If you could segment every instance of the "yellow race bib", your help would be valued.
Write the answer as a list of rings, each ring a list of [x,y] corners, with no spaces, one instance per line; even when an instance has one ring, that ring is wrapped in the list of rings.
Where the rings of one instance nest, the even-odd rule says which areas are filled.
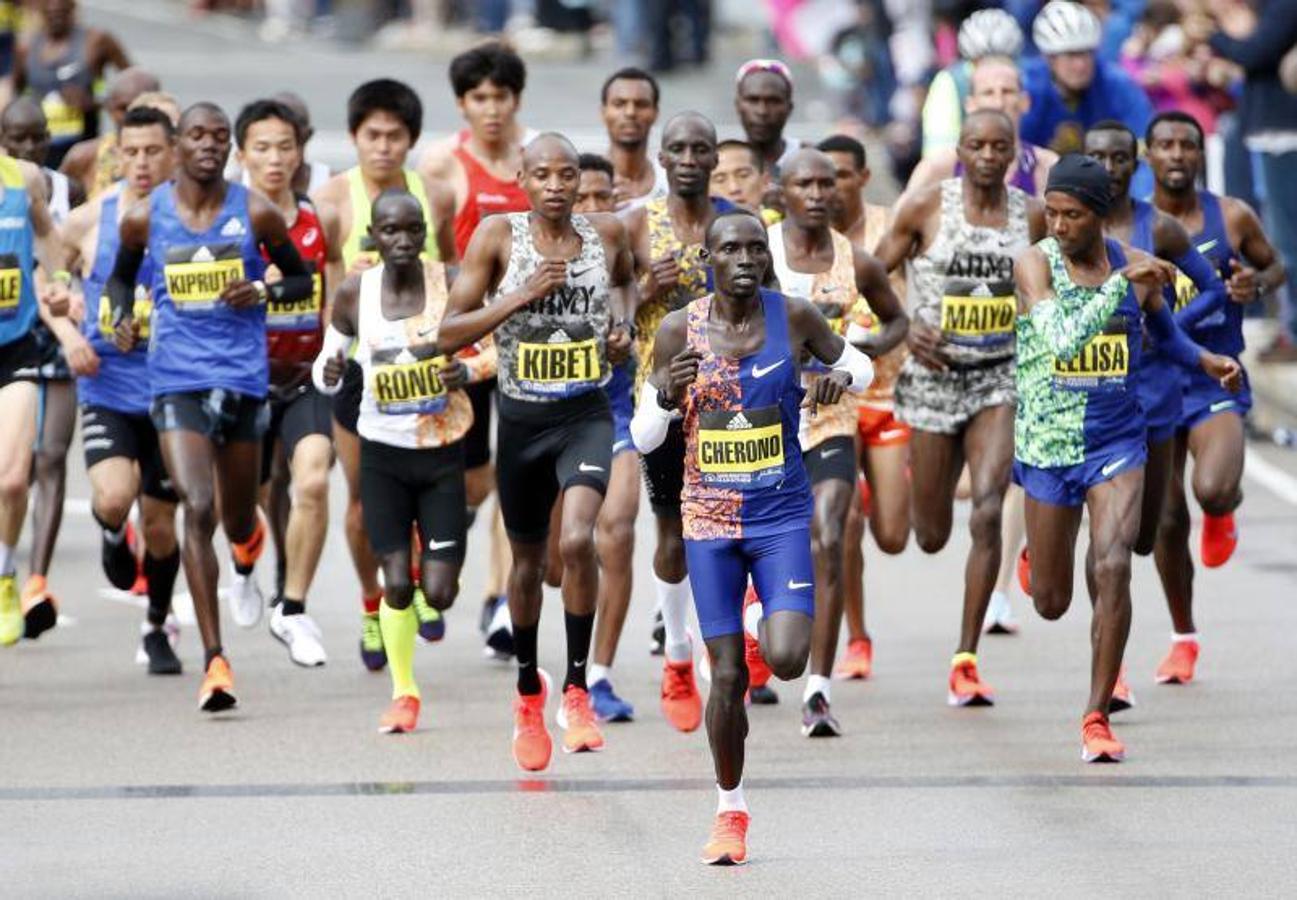
[[[229,285],[246,277],[240,244],[235,243],[217,245],[176,246],[168,250],[164,273],[167,290],[178,312],[184,313],[209,311],[218,305],[222,293]]]
[[[1084,346],[1078,355],[1068,362],[1054,359],[1054,384],[1057,389],[1090,391],[1124,390],[1126,379],[1129,373],[1129,351],[1127,334],[1098,334]]]
[[[21,302],[23,281],[23,271],[16,255],[10,254],[0,254],[0,318],[8,318],[16,315]]]
[[[50,138],[56,141],[82,137],[85,130],[85,115],[82,110],[69,104],[58,91],[50,91],[42,101],[41,106],[46,118]]]
[[[782,480],[784,471],[783,428],[778,406],[734,411],[707,411],[700,413],[697,443],[697,464],[703,483],[745,489],[767,487]]]
[[[267,319],[266,326],[268,331],[314,331],[320,326],[320,315],[323,308],[323,293],[322,276],[311,263],[306,263],[307,267],[312,270],[312,291],[309,296],[296,300],[277,300],[272,297],[268,300],[266,309]]]
[[[132,312],[133,319],[139,326],[139,338],[145,342],[150,336],[150,325],[153,303],[146,290],[137,289]],[[101,337],[107,342],[113,342],[115,332],[112,302],[108,295],[103,295],[99,303],[98,326]],[[140,342],[135,349],[146,350],[148,345]]]
[[[520,342],[517,347],[517,378],[523,390],[536,394],[566,396],[582,392],[600,381],[602,373],[596,339],[592,338],[577,341],[562,340],[539,343]]]
[[[394,415],[419,414],[435,414],[444,410],[448,402],[448,392],[439,375],[441,357],[436,356],[408,362],[375,364],[370,379],[370,390],[379,413]]]
[[[968,346],[987,347],[1009,343],[1014,338],[1017,307],[1015,296],[963,296],[945,295],[941,303],[941,329],[946,340],[952,343]]]

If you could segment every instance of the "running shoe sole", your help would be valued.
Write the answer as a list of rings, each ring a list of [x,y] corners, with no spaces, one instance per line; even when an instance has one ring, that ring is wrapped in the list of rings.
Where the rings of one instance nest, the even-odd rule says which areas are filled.
[[[1130,701],[1113,697],[1110,701],[1108,709],[1109,714],[1121,712],[1131,709],[1136,705],[1132,698]]]
[[[989,707],[994,706],[994,699],[982,694],[973,695],[968,697],[960,697],[952,693],[948,693],[947,701],[949,706],[954,707]]]
[[[209,713],[221,712],[236,707],[237,699],[231,694],[218,688],[203,698],[200,704],[200,710]]]
[[[41,634],[55,627],[58,616],[56,608],[51,600],[47,598],[42,600],[27,610],[24,616],[24,638],[33,640],[39,638]]]
[[[727,853],[714,858],[702,857],[701,862],[706,865],[721,866],[741,866],[746,864],[746,855],[742,858],[737,860]]]
[[[1108,752],[1093,754],[1083,746],[1081,753],[1082,760],[1086,763],[1118,763],[1123,761],[1125,757],[1124,751]]]
[[[1019,628],[1015,625],[1006,625],[998,621],[991,623],[986,629],[985,633],[989,635],[1017,635]]]
[[[840,726],[833,722],[825,719],[820,719],[808,725],[804,724],[801,728],[801,732],[804,737],[813,738],[838,737],[842,734]]]

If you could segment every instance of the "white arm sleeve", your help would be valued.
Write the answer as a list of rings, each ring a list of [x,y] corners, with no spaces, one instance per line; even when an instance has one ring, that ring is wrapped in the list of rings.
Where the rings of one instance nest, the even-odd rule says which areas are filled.
[[[319,392],[327,396],[332,396],[338,393],[342,385],[342,378],[331,387],[326,385],[324,381],[324,368],[327,361],[341,352],[348,352],[353,342],[353,338],[344,334],[330,323],[325,332],[321,350],[312,366],[312,380],[314,385]]]
[[[648,453],[658,448],[664,442],[670,423],[676,414],[661,407],[658,402],[658,393],[656,387],[647,379],[642,388],[640,398],[630,425],[632,441],[639,452]]]
[[[868,356],[863,353],[850,343],[844,340],[844,349],[838,360],[830,365],[833,370],[844,371],[851,375],[852,380],[847,389],[854,393],[860,393],[866,390],[871,383],[874,375],[872,363]]]

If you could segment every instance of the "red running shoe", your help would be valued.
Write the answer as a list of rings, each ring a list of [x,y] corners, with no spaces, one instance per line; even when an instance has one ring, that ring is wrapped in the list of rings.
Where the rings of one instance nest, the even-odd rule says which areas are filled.
[[[1204,566],[1211,568],[1223,566],[1231,557],[1238,543],[1238,535],[1233,513],[1220,516],[1204,515],[1200,543],[1200,555]]]

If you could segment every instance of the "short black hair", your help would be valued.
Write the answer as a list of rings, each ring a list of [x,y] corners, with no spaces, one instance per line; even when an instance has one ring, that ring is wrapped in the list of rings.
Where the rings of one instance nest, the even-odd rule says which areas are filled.
[[[741,207],[735,207],[716,215],[709,224],[705,232],[704,245],[710,245],[710,240],[718,225],[725,220],[736,217],[744,217],[752,220],[761,228],[763,235],[765,231],[765,223],[758,214]]]
[[[816,148],[822,152],[829,153],[837,152],[851,154],[859,171],[867,167],[867,154],[865,146],[858,140],[848,135],[842,134],[834,134],[820,142]]]
[[[304,144],[304,124],[297,113],[285,103],[272,99],[259,99],[248,104],[241,109],[235,121],[235,137],[237,146],[243,148],[249,128],[255,123],[272,119],[279,119],[292,127],[296,141],[300,145]]]
[[[347,100],[348,131],[354,135],[368,117],[378,111],[390,113],[402,122],[410,133],[412,143],[417,141],[421,133],[423,114],[423,105],[416,92],[404,82],[384,78],[366,82],[358,87]]]
[[[607,104],[608,95],[611,85],[617,80],[627,80],[644,81],[650,85],[654,109],[659,106],[660,96],[660,87],[658,82],[652,74],[645,70],[637,67],[623,67],[610,75],[605,81],[601,89],[601,104]]]
[[[615,179],[615,171],[611,162],[602,155],[591,153],[581,153],[578,158],[578,167],[581,172],[590,171],[596,171],[603,172],[608,175],[610,179]]]
[[[178,128],[183,128],[185,123],[191,116],[201,112],[211,113],[225,119],[228,124],[228,116],[225,112],[218,104],[208,101],[199,101],[192,104],[181,112]]]
[[[1205,147],[1205,135],[1201,123],[1191,114],[1178,110],[1167,110],[1156,115],[1150,122],[1145,134],[1145,144],[1152,145],[1153,134],[1157,126],[1163,123],[1168,122],[1191,125],[1197,131],[1199,147]]]
[[[1114,119],[1104,119],[1096,123],[1088,128],[1086,133],[1105,131],[1124,133],[1128,138],[1134,152],[1138,154],[1139,144],[1139,139],[1130,127],[1118,120]]]
[[[523,92],[526,81],[526,67],[521,57],[506,44],[499,41],[489,41],[453,57],[449,67],[449,78],[456,97],[462,97],[488,80],[519,95]]]
[[[412,203],[423,213],[423,206],[414,195],[404,188],[387,188],[380,192],[371,205],[371,218],[377,218],[377,212],[380,205],[398,201]],[[424,215],[425,224],[426,226],[426,215]]]
[[[169,140],[174,139],[176,132],[176,128],[169,115],[156,107],[144,106],[130,107],[126,112],[120,126],[119,131],[129,128],[149,127],[155,125],[160,126]]]
[[[764,171],[765,167],[763,158],[753,145],[744,140],[738,139],[726,139],[717,143],[717,154],[724,150],[739,149],[747,151],[755,168],[759,171]]]

